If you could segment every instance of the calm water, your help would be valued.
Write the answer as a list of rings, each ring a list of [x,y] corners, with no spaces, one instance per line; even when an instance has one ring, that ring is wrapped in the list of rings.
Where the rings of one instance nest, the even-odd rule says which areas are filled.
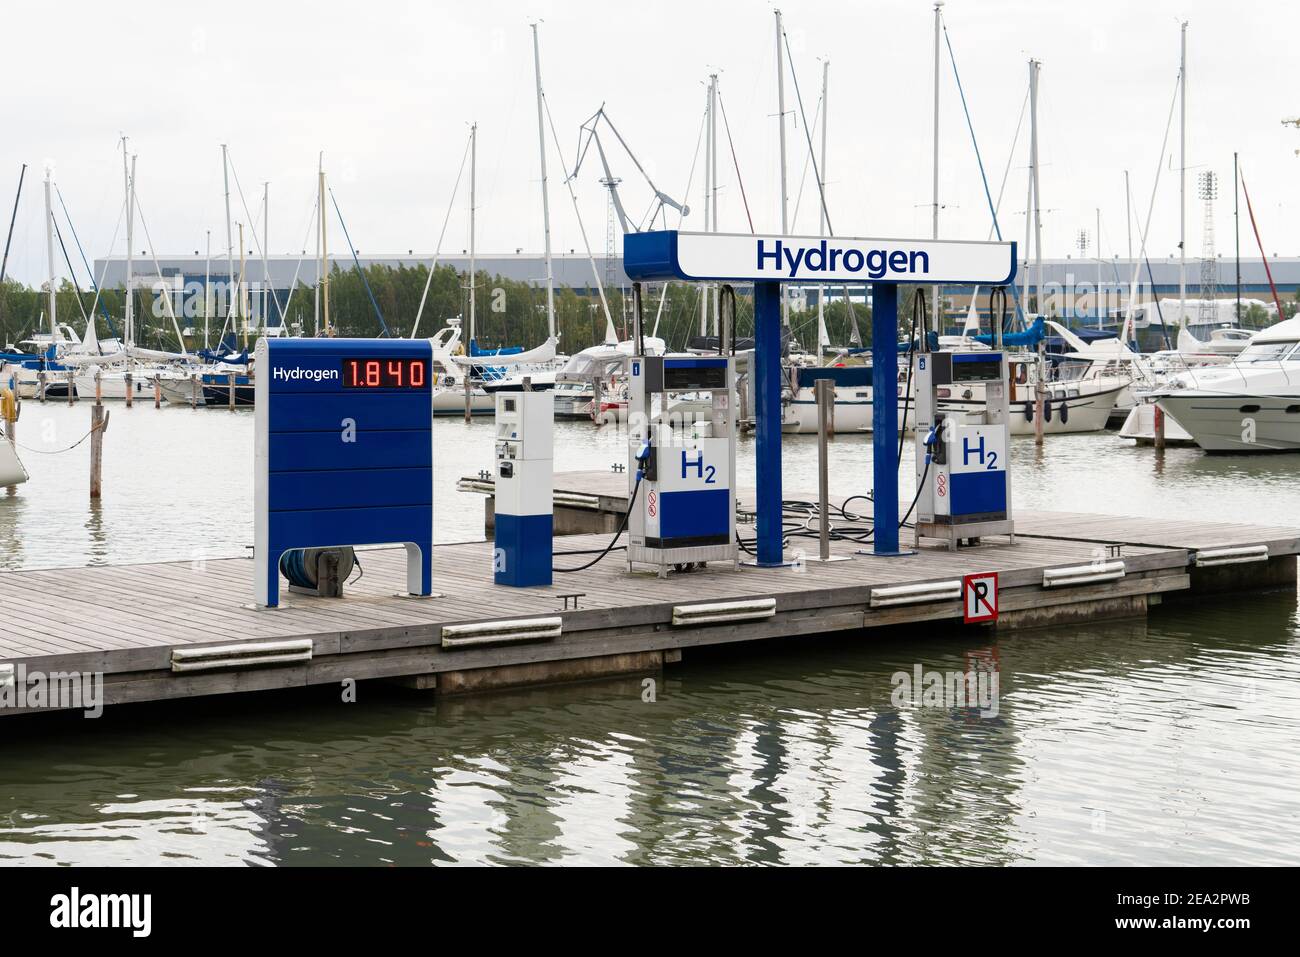
[[[110,711],[96,723],[68,717],[8,722],[0,788],[0,861],[63,863],[709,862],[1300,863],[1300,764],[1294,752],[1300,712],[1300,618],[1295,594],[1283,591],[1242,603],[1215,601],[1164,606],[1145,621],[1007,635],[990,645],[983,634],[944,629],[753,646],[738,653],[696,653],[661,678],[649,703],[640,678],[446,702],[366,685],[357,704],[340,704],[335,689]],[[0,500],[0,568],[23,568],[243,554],[251,536],[251,415],[117,406],[106,438],[104,502],[93,510],[86,503],[88,448],[52,455],[21,452],[34,480]],[[1017,505],[1300,524],[1300,456],[1222,459],[1171,449],[1163,460],[1104,435],[1051,439],[1041,459],[1029,441],[1013,448]],[[454,491],[455,478],[491,464],[491,425],[440,422],[439,529],[444,542],[482,537],[481,501]],[[918,666],[943,672],[996,665],[1001,677],[998,714],[894,705],[891,676]],[[88,428],[89,408],[26,403],[18,437],[25,447],[58,449],[74,443]],[[556,468],[605,468],[621,457],[619,436],[583,425],[559,425]],[[863,438],[842,436],[833,448],[833,487],[844,496],[866,487],[871,453]],[[815,442],[787,437],[787,491],[816,488]],[[741,483],[753,482],[752,443],[741,450]]]

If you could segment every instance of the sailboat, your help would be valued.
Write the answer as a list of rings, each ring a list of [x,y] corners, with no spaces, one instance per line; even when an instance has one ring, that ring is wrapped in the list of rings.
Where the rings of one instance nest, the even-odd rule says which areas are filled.
[[[87,332],[78,349],[64,352],[59,360],[76,370],[74,375],[79,394],[96,396],[106,399],[126,399],[129,390],[133,396],[153,391],[153,377],[180,362],[194,363],[197,358],[187,352],[169,292],[164,285],[162,292],[163,301],[181,349],[180,353],[143,348],[136,344],[133,259],[134,223],[138,204],[135,186],[135,156],[128,153],[126,136],[122,140],[126,214],[126,262],[124,339],[114,352],[103,352],[95,338],[93,315],[88,318]]]

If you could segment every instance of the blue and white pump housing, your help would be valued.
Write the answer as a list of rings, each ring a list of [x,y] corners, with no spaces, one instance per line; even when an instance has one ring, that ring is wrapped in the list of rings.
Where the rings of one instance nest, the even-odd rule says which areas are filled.
[[[553,527],[553,433],[554,399],[551,392],[497,392],[496,399],[496,451],[494,505],[494,580],[496,584],[520,587],[552,585]]]
[[[670,355],[666,356],[635,356],[630,360],[628,425],[629,445],[628,471],[630,496],[628,566],[653,565],[664,578],[670,565],[722,561],[738,562],[735,522],[735,361],[729,356]]]
[[[916,532],[918,545],[923,538],[943,539],[953,551],[960,541],[998,535],[1014,536],[1008,463],[1009,437],[1008,357],[1001,351],[944,351],[916,353],[916,472],[920,486],[918,490]],[[957,412],[945,408],[945,398],[972,385],[982,385],[985,402],[983,412]]]

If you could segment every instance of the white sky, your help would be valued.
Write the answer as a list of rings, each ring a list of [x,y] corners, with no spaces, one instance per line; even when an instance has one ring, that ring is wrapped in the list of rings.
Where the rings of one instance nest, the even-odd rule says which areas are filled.
[[[299,252],[307,235],[319,149],[354,242],[366,255],[434,249],[472,120],[479,121],[478,248],[483,252],[541,251],[542,237],[530,20],[541,17],[543,79],[567,166],[572,165],[580,123],[604,103],[663,191],[681,199],[698,139],[707,72],[717,69],[747,195],[758,230],[780,230],[773,6],[767,3],[600,0],[553,2],[162,2],[10,4],[0,47],[4,134],[0,145],[0,235],[7,224],[20,164],[30,165],[13,240],[9,275],[33,283],[46,275],[41,178],[49,161],[89,258],[107,254],[122,204],[121,131],[138,154],[138,193],[154,246],[162,253],[201,252],[210,229],[214,256],[226,249],[219,145],[226,141],[253,218],[233,199],[236,220],[256,220],[263,181],[271,182],[271,252]],[[1239,151],[1268,253],[1300,255],[1299,130],[1279,122],[1300,112],[1293,39],[1300,35],[1300,5],[1265,2],[950,0],[944,11],[994,195],[1003,174],[1027,84],[1027,57],[1042,59],[1039,114],[1044,244],[1048,256],[1070,253],[1080,227],[1095,235],[1096,208],[1101,207],[1103,256],[1126,252],[1123,170],[1131,169],[1135,212],[1145,216],[1178,68],[1178,19],[1189,19],[1188,254],[1200,256],[1202,216],[1194,179],[1202,167],[1216,170],[1223,185],[1216,212],[1219,251],[1232,253],[1231,153]],[[834,229],[842,235],[929,236],[933,16],[929,0],[790,0],[782,5],[806,110],[811,118],[820,96],[820,57],[831,59],[828,196]],[[991,222],[945,49],[941,85],[941,229],[943,236],[985,239]],[[1177,127],[1174,123],[1148,247],[1152,260],[1175,253],[1178,232]],[[551,206],[555,250],[583,249],[554,146],[550,146]],[[605,196],[594,155],[575,187],[595,252],[605,247]],[[1001,219],[1008,238],[1023,239],[1028,123],[1007,184]],[[748,229],[726,141],[720,151],[721,228]],[[646,209],[649,195],[628,159],[614,146],[609,154],[634,216]],[[807,154],[802,121],[787,128],[792,213]],[[444,249],[467,247],[467,195],[461,192]],[[816,190],[809,171],[795,232],[816,232]],[[702,174],[698,171],[689,201],[696,209],[684,228],[701,228]],[[1242,202],[1242,255],[1255,252]],[[331,250],[346,251],[337,221],[331,221]],[[787,109],[798,111],[792,83],[787,79]]]

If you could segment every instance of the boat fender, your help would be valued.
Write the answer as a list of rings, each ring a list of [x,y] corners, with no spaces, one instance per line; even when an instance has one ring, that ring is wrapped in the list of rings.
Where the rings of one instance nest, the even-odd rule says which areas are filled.
[[[1069,415],[1068,410],[1069,409],[1068,402],[1063,401],[1060,407],[1059,416],[1060,420],[1063,425],[1067,423]]]
[[[1052,407],[1050,401],[1044,400],[1044,421],[1050,423],[1052,419]]]
[[[1024,410],[1023,412],[1026,422],[1032,422],[1034,417],[1034,407],[1032,402],[1026,402],[1024,405]]]

